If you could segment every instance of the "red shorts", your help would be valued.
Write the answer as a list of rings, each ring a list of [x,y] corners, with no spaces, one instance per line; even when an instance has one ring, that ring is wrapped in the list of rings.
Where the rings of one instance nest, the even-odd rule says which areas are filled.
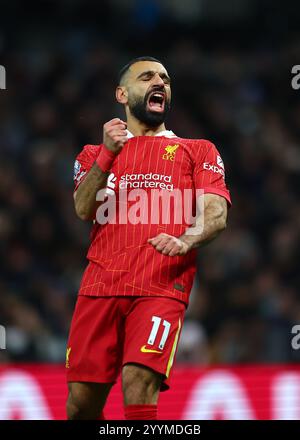
[[[66,366],[67,382],[84,382],[115,383],[123,365],[130,363],[135,363],[144,365],[163,375],[161,390],[163,391],[169,388],[169,381],[181,331],[186,307],[184,303],[174,299],[162,297],[122,297],[118,296],[108,297],[78,296],[73,317],[67,347]]]

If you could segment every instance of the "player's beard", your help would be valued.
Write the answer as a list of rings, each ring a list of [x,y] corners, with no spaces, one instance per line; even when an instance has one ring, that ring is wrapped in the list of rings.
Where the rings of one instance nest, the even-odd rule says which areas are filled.
[[[134,117],[143,123],[147,126],[152,127],[156,127],[164,123],[168,113],[170,109],[170,102],[166,96],[165,100],[163,112],[158,112],[150,111],[147,107],[148,97],[151,92],[148,92],[143,99],[141,96],[129,96],[128,104],[130,111]]]

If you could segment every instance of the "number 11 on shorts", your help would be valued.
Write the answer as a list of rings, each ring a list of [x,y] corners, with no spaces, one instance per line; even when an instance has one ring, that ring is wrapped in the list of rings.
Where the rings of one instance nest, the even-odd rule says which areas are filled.
[[[150,345],[154,345],[159,328],[161,324],[162,318],[161,318],[157,316],[152,316],[152,321],[153,323],[151,332],[147,342]],[[171,325],[169,321],[163,320],[162,325],[164,326],[164,330],[159,344],[159,349],[163,350],[164,347],[170,330]]]

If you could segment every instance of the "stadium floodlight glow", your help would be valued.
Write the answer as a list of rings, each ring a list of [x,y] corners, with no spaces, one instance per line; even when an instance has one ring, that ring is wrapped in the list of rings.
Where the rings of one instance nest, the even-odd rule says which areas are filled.
[[[6,88],[6,70],[4,66],[0,65],[0,89],[5,90]]]

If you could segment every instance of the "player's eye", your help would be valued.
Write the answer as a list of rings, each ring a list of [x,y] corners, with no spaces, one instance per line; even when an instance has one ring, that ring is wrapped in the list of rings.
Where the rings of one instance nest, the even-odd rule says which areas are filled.
[[[144,81],[149,81],[151,79],[151,75],[146,75],[141,78],[143,82]]]

